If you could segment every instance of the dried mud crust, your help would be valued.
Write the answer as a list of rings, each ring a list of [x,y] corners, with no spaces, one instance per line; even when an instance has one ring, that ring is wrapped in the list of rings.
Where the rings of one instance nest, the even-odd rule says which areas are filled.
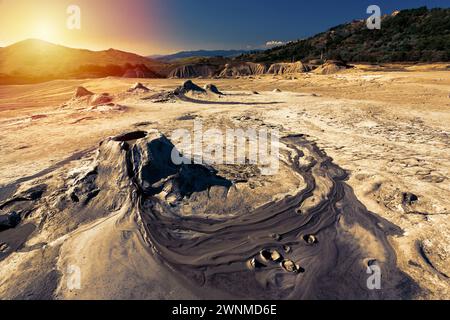
[[[22,223],[1,233],[5,236],[0,241],[0,297],[15,298],[19,291],[28,292],[22,297],[93,298],[175,298],[279,296],[284,297],[352,297],[352,290],[339,292],[340,284],[333,287],[339,277],[346,289],[357,284],[362,293],[368,275],[363,272],[359,282],[343,272],[346,264],[355,265],[363,255],[362,266],[380,264],[384,275],[387,256],[396,260],[397,289],[383,283],[383,291],[365,292],[372,298],[391,297],[441,299],[449,296],[448,178],[448,88],[445,74],[437,72],[397,72],[368,74],[353,70],[334,76],[269,77],[214,81],[225,95],[187,93],[182,99],[173,95],[173,89],[180,85],[181,81],[162,80],[146,82],[149,92],[124,92],[135,82],[116,79],[51,83],[36,86],[39,90],[4,87],[1,91],[10,97],[2,98],[2,126],[8,134],[1,137],[3,171],[0,204],[5,204],[0,215],[20,214]],[[318,261],[319,270],[327,270],[311,278],[311,270],[306,263],[310,258],[286,243],[282,231],[262,230],[267,243],[249,251],[246,257],[234,257],[230,265],[214,266],[214,255],[210,266],[201,269],[194,261],[198,253],[189,251],[187,264],[170,261],[171,255],[157,253],[149,237],[142,252],[140,239],[147,234],[137,209],[139,191],[129,177],[122,179],[123,163],[134,146],[147,138],[135,133],[103,142],[95,158],[94,153],[78,151],[90,148],[109,135],[158,128],[167,134],[180,127],[188,127],[195,118],[216,127],[261,126],[308,134],[297,138],[333,157],[333,162],[348,171],[348,180],[313,175],[318,188],[294,210],[301,219],[321,204],[326,193],[317,190],[335,190],[334,184],[352,187],[345,196],[354,195],[360,203],[387,220],[376,218],[375,223],[388,239],[396,255],[391,253],[378,233],[351,218],[356,207],[336,214],[336,241],[324,241],[336,245],[328,252],[340,252],[336,248],[352,247],[356,253],[355,263],[341,260],[339,268],[333,271]],[[212,236],[189,229],[183,222],[198,219],[203,231],[205,222],[220,227],[265,207],[298,197],[308,186],[288,155],[296,153],[291,144],[304,153],[299,162],[307,167],[316,156],[305,146],[283,140],[284,160],[280,174],[272,179],[262,179],[257,168],[249,166],[217,166],[203,170],[231,182],[231,187],[214,185],[191,194],[177,190],[177,180],[181,176],[189,182],[189,174],[171,177],[162,184],[163,190],[144,202],[157,207],[158,215],[168,214],[181,228],[156,235],[174,242],[185,239],[185,246],[202,248],[201,241],[209,242]],[[126,112],[86,112],[87,105],[81,102],[54,109],[69,98],[55,93],[74,90],[75,84],[97,92],[110,92],[115,102],[126,107]],[[85,281],[98,284],[81,292],[64,291],[65,267],[80,263]],[[323,229],[298,236],[299,242],[323,254]],[[27,190],[44,185],[48,186],[40,198],[31,199]],[[144,99],[160,92],[172,104],[164,104],[156,99]],[[278,253],[281,257],[262,260],[260,252]],[[105,146],[119,147],[120,153],[106,151]],[[17,105],[33,106],[33,114],[22,108]],[[196,79],[200,88],[211,82]],[[151,215],[151,210],[146,207],[141,216]],[[245,245],[255,239],[242,236]],[[290,282],[290,278],[303,282],[301,286]],[[405,279],[399,269],[413,277]],[[226,266],[240,267],[236,273]],[[169,252],[177,252],[177,247],[168,247]],[[230,261],[224,254],[219,260]],[[57,263],[58,277],[53,272]],[[50,138],[42,144],[42,136]],[[255,233],[244,231],[245,236]]]
[[[84,160],[84,166],[72,169],[73,174],[56,179],[50,176],[46,182],[49,189],[33,203],[40,215],[37,233],[46,234],[49,243],[77,228],[80,224],[121,212],[116,223],[130,219],[136,222],[142,238],[146,241],[147,253],[177,278],[183,278],[189,290],[201,297],[211,297],[207,292],[219,292],[237,298],[267,299],[271,298],[352,299],[412,298],[418,289],[417,285],[396,267],[396,256],[387,239],[389,235],[402,233],[397,227],[371,213],[359,202],[346,182],[347,173],[334,164],[326,154],[302,135],[292,135],[282,138],[285,166],[302,178],[304,185],[298,192],[256,207],[251,204],[252,198],[214,168],[201,165],[173,165],[170,157],[174,145],[163,135],[157,132],[132,131],[103,141],[94,160]],[[386,285],[383,290],[371,291],[366,286],[368,260],[378,264],[382,270]],[[9,199],[3,207],[10,209],[17,205]],[[1,247],[8,251],[8,244],[3,241]],[[286,179],[284,173],[274,179]],[[263,192],[264,186],[252,191]],[[234,171],[249,170],[244,166]],[[252,174],[261,179],[257,171]],[[124,239],[130,239],[130,233]]]

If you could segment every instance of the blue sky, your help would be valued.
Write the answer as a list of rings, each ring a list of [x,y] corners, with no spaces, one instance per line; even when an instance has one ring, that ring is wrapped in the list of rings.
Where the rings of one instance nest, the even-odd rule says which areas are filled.
[[[380,6],[383,14],[388,14],[398,9],[415,8],[422,6],[435,7],[450,7],[450,0],[279,0],[0,0],[0,46],[5,46],[29,38],[37,38],[73,47],[97,50],[115,48],[145,55],[176,52],[183,50],[214,49],[261,49],[270,41],[279,41],[284,42],[304,38],[325,31],[331,27],[357,19],[368,18],[367,7],[374,4]],[[66,30],[67,6],[73,4],[80,6],[82,26],[80,30]]]
[[[161,12],[168,18],[171,25],[167,40],[174,43],[178,48],[193,49],[204,48],[208,49],[231,48],[239,49],[260,47],[268,41],[287,41],[310,36],[342,23],[355,19],[368,17],[366,10],[369,5],[375,4],[381,7],[382,13],[390,13],[397,9],[411,8],[423,6],[434,7],[450,7],[450,0],[405,0],[401,1],[389,0],[318,0],[314,1],[298,0],[225,0],[220,1],[212,0],[162,0]]]

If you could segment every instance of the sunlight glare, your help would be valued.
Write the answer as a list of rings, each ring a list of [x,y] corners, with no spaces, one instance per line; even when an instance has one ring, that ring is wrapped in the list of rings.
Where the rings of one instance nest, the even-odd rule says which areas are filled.
[[[33,32],[33,38],[35,38],[46,41],[50,42],[54,42],[56,40],[55,35],[56,34],[55,30],[49,23],[43,22],[39,22],[39,23],[35,25]]]

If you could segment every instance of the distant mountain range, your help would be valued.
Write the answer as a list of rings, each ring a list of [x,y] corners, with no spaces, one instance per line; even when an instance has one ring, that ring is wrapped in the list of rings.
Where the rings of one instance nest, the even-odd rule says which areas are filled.
[[[160,73],[167,67],[164,63],[134,54],[113,49],[102,51],[93,51],[81,49],[75,49],[53,44],[41,40],[31,39],[22,41],[7,47],[0,48],[0,84],[20,84],[47,81],[57,79],[86,78],[94,78],[110,76],[145,77],[151,78],[160,77]]]
[[[310,38],[291,42],[285,45],[254,54],[243,54],[238,58],[242,60],[265,63],[318,59],[329,59],[342,60],[350,62],[370,62],[374,63],[387,62],[427,62],[450,61],[450,9],[446,8],[427,9],[425,6],[420,8],[398,11],[383,17],[380,30],[368,30],[365,20],[358,20],[337,26]]]
[[[255,50],[251,51],[247,50],[199,50],[195,51],[182,51],[174,54],[166,55],[153,55],[148,57],[150,58],[167,62],[173,62],[177,60],[195,58],[211,58],[215,57],[232,58],[244,54],[259,52],[261,50]]]

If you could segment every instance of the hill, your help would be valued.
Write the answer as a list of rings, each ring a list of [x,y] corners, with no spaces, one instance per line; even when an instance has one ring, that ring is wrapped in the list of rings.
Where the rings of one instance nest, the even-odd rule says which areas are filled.
[[[199,50],[195,51],[182,51],[174,54],[168,55],[149,56],[149,58],[158,59],[156,60],[171,62],[178,60],[188,59],[195,58],[212,58],[216,57],[231,58],[244,54],[255,52],[253,50],[252,52],[245,50]]]
[[[101,51],[93,51],[81,49],[75,49],[53,44],[41,40],[29,39],[0,49],[0,84],[14,84],[31,83],[64,78],[93,78],[109,76],[122,76],[127,75],[132,76],[153,78],[162,76],[159,73],[164,70],[165,64],[159,61],[154,60],[131,53],[112,49]]]
[[[307,39],[291,42],[285,45],[254,54],[248,54],[240,55],[239,60],[268,63],[287,61],[308,60],[321,58],[343,60],[351,62],[368,62],[372,63],[389,62],[429,62],[450,61],[450,9],[429,9],[422,7],[415,9],[403,10],[383,17],[382,21],[381,30],[368,30],[365,20],[358,20],[337,26],[327,31]]]

